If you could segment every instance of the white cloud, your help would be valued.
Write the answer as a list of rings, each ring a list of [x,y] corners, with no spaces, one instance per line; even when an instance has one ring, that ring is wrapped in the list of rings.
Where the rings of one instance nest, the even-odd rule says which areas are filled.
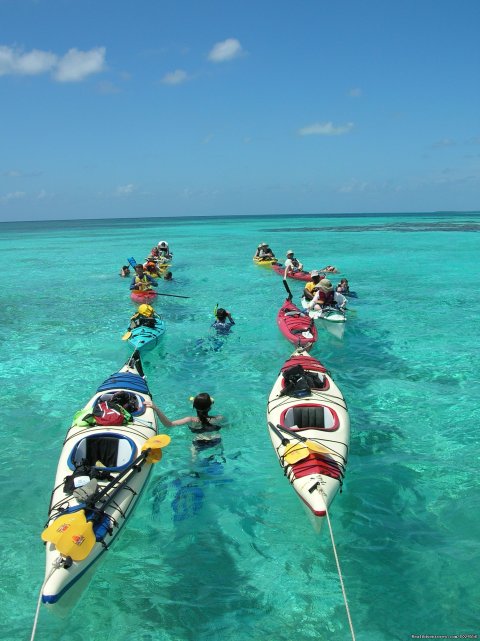
[[[229,61],[242,55],[243,51],[241,44],[237,39],[230,38],[215,44],[207,56],[209,60],[216,63],[219,62]]]
[[[137,188],[135,185],[131,184],[126,184],[128,185],[124,185],[117,187],[116,194],[116,195],[121,196],[127,196],[135,192]]]
[[[50,71],[57,63],[58,59],[56,55],[46,51],[35,50],[25,53],[21,50],[5,46],[0,46],[0,75],[36,75]]]
[[[99,47],[86,51],[80,51],[74,48],[69,50],[59,62],[56,70],[54,74],[55,79],[60,82],[77,82],[83,80],[88,76],[105,70],[105,55],[106,51],[105,47]]]
[[[25,192],[17,191],[15,192],[11,192],[4,195],[0,197],[0,202],[4,203],[8,202],[12,200],[16,200],[24,198],[27,194]]]
[[[188,80],[188,74],[184,70],[178,69],[168,73],[164,75],[162,79],[162,83],[170,85],[177,85],[182,83]]]
[[[62,57],[47,51],[42,51],[35,49],[29,52],[24,52],[20,49],[6,46],[0,46],[0,75],[38,75],[52,71],[54,79],[60,82],[76,82],[84,79],[91,74],[100,72],[105,69],[105,47],[94,48],[89,51],[80,51],[76,49],[71,49]]]
[[[327,122],[323,123],[316,123],[302,128],[298,131],[299,135],[303,136],[310,135],[318,135],[331,136],[342,135],[350,132],[354,125],[352,122],[350,122],[344,125],[336,126],[331,122]]]

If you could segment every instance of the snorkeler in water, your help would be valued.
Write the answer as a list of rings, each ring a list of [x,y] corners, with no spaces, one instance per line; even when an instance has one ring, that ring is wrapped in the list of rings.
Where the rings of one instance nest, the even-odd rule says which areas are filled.
[[[224,309],[217,306],[215,310],[216,321],[210,326],[217,330],[217,333],[222,334],[227,334],[235,323],[232,317],[230,312]]]
[[[146,406],[151,407],[155,412],[164,426],[171,427],[188,424],[190,430],[196,435],[192,442],[196,449],[202,449],[216,445],[221,442],[221,438],[218,433],[222,426],[218,424],[224,417],[220,415],[210,415],[210,410],[215,400],[207,393],[201,393],[190,399],[193,403],[193,408],[196,410],[197,416],[188,416],[171,421],[152,401],[146,401]]]

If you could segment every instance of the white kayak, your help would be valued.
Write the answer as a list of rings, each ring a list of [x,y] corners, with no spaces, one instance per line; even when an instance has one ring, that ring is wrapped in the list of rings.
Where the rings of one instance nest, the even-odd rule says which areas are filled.
[[[303,297],[301,300],[302,307],[308,311],[309,316],[315,320],[319,320],[325,329],[330,333],[339,338],[342,338],[345,330],[346,314],[343,308],[347,302],[347,299],[341,294],[335,292],[335,301],[337,305],[336,307],[324,307],[318,310],[312,309],[308,309],[307,305],[308,301]]]
[[[350,424],[347,406],[342,394],[329,373],[321,363],[306,352],[297,350],[284,364],[269,396],[267,407],[267,418],[269,433],[273,447],[285,475],[302,501],[315,517],[324,517],[329,506],[342,485],[348,456],[350,436]]]
[[[109,547],[130,515],[148,479],[153,463],[161,459],[161,450],[171,439],[165,435],[158,435],[155,414],[144,402],[151,398],[139,356],[136,351],[123,367],[104,382],[84,408],[75,415],[73,423],[66,435],[58,464],[46,527],[41,536],[46,543],[46,569],[41,599],[44,604],[55,604],[75,584]],[[95,407],[103,409],[114,393],[125,390],[131,403],[130,416],[124,425],[100,425],[92,415]]]

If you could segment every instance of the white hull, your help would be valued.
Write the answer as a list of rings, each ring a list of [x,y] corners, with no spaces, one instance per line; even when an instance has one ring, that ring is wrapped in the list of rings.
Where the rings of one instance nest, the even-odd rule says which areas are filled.
[[[64,479],[73,473],[75,465],[87,450],[86,439],[91,443],[100,435],[110,442],[118,440],[118,460],[113,467],[95,468],[110,470],[110,479],[98,480],[98,490],[104,488],[125,470],[124,478],[128,478],[127,486],[116,491],[115,484],[111,489],[94,507],[98,510],[102,507],[104,501],[115,492],[114,498],[104,509],[105,516],[104,520],[111,528],[109,532],[96,534],[103,539],[96,542],[92,550],[84,560],[64,563],[65,559],[51,542],[46,542],[46,568],[45,579],[42,589],[42,602],[48,604],[54,604],[76,583],[109,547],[130,515],[141,494],[150,473],[152,465],[146,462],[136,466],[131,474],[128,470],[131,462],[137,458],[145,441],[157,433],[156,419],[152,409],[143,406],[141,416],[135,417],[135,421],[124,426],[79,426],[74,423],[67,432],[58,464],[49,512],[48,525],[63,514],[79,510],[83,504],[70,493],[64,491]],[[124,366],[120,371],[105,382],[111,381],[106,393],[110,393],[124,389],[134,392],[142,403],[151,398],[143,378],[129,378],[126,383],[122,375],[139,375],[133,361]],[[97,399],[105,393],[105,389],[97,392],[87,404],[85,410],[91,408]],[[134,390],[137,380],[141,391]],[[116,387],[115,376],[120,377]]]
[[[342,394],[333,380],[320,363],[305,351],[296,351],[287,362],[290,366],[300,363],[308,373],[319,373],[325,381],[307,395],[300,398],[289,395],[281,395],[283,387],[283,376],[281,371],[270,393],[267,408],[267,418],[272,445],[286,476],[301,500],[316,517],[323,517],[328,507],[341,487],[348,456],[350,433],[350,424],[347,406]],[[321,453],[310,451],[308,458],[289,464],[284,458],[286,446],[282,439],[288,439],[289,444],[287,448],[293,444],[298,448],[304,447],[305,438],[316,445]]]
[[[343,310],[330,307],[318,310],[309,309],[308,313],[310,317],[317,321],[330,333],[340,339],[343,338],[345,330],[346,316]],[[339,306],[345,304],[347,299],[342,294],[335,293],[335,300]],[[301,303],[303,308],[308,310],[306,298],[302,298]]]

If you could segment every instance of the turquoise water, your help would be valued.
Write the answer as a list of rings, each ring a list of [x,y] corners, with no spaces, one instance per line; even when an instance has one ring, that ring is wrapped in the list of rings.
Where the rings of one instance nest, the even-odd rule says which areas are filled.
[[[141,261],[155,242],[167,238],[174,253],[173,282],[160,282],[159,292],[191,296],[189,300],[159,296],[155,305],[168,323],[161,347],[146,356],[144,366],[155,401],[172,419],[192,412],[189,397],[204,390],[215,396],[215,411],[226,416],[222,450],[192,459],[190,432],[184,426],[171,429],[172,442],[154,471],[136,512],[92,576],[63,608],[42,608],[35,639],[68,641],[343,641],[351,638],[328,530],[317,533],[279,467],[266,431],[265,403],[279,369],[292,350],[276,327],[276,314],[285,297],[282,280],[271,271],[253,265],[251,258],[257,244],[267,240],[280,257],[291,247],[310,270],[331,263],[339,266],[357,293],[342,341],[322,330],[312,353],[330,368],[349,405],[352,425],[351,452],[344,489],[331,506],[331,517],[356,636],[359,641],[407,640],[414,634],[478,634],[480,509],[477,475],[479,455],[479,376],[478,319],[480,315],[478,258],[480,213],[448,216],[244,218],[220,219],[148,219],[1,224],[0,243],[5,268],[0,305],[1,327],[3,420],[0,435],[0,478],[2,497],[0,638],[6,641],[30,638],[38,594],[44,575],[44,549],[40,540],[61,445],[70,420],[106,377],[121,367],[129,355],[129,345],[120,340],[133,310],[126,281],[117,274],[129,255]],[[209,331],[216,302],[230,310],[237,324],[218,346]],[[297,303],[302,284],[289,281]]]

